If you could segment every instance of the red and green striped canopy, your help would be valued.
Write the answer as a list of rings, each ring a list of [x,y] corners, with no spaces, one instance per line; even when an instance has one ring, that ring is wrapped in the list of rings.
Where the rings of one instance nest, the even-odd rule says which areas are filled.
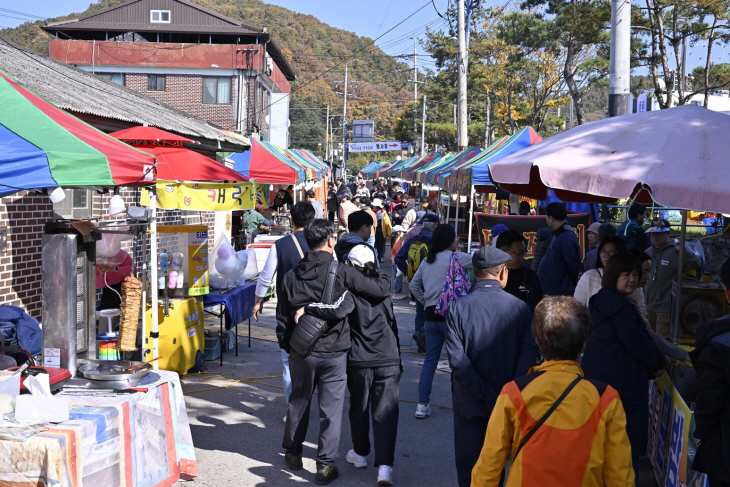
[[[20,189],[91,186],[116,186],[155,183],[154,172],[149,170],[156,163],[153,156],[132,147],[98,130],[37,96],[0,71],[0,166],[0,196],[11,194]]]

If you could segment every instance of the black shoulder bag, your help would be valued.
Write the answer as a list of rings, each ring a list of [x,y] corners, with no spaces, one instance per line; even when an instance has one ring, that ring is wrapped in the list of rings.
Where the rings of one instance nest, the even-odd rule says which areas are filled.
[[[292,350],[305,357],[311,354],[312,350],[317,342],[328,330],[328,325],[327,321],[305,314],[300,317],[296,326],[289,340],[289,344]],[[339,262],[334,258],[329,267],[322,299],[322,303],[331,304],[334,286],[339,266]]]
[[[559,405],[577,384],[582,380],[582,376],[579,375],[566,389],[539,421],[521,441],[515,454],[511,461],[514,462],[524,446],[529,440],[546,421],[557,408]]]

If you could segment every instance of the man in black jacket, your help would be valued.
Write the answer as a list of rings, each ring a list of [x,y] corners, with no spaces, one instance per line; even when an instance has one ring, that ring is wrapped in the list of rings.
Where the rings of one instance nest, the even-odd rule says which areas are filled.
[[[694,436],[701,441],[694,458],[693,469],[708,474],[709,484],[713,487],[730,487],[730,314],[724,317],[702,325],[697,329],[696,349],[689,353],[696,371],[695,385],[696,393],[694,414],[696,425]],[[726,297],[730,300],[730,258],[721,266],[721,279],[724,284]]]
[[[532,312],[543,297],[543,293],[539,277],[533,270],[523,265],[524,257],[526,253],[525,238],[517,232],[513,230],[509,230],[499,234],[497,241],[497,247],[510,255],[511,261],[506,264],[509,270],[509,275],[507,284],[504,289],[508,293],[520,299],[527,304]]]
[[[296,326],[295,315],[298,309],[314,302],[321,302],[336,240],[335,225],[322,219],[310,222],[303,232],[310,250],[296,267],[287,273],[278,292],[277,315],[277,335],[279,346],[289,354],[292,384],[283,441],[286,463],[291,470],[302,469],[302,445],[307,432],[311,399],[316,386],[319,394],[320,423],[319,442],[315,483],[325,486],[338,477],[338,471],[333,462],[338,448],[341,430],[341,421],[346,385],[347,350],[351,348],[349,327],[344,319],[328,321],[328,330],[314,345],[311,355],[305,357],[290,349],[289,340]],[[383,299],[392,293],[392,282],[389,277],[368,278],[352,268],[340,263],[332,295],[337,298],[343,296],[346,290],[371,299]],[[336,307],[342,303],[332,303]]]
[[[454,417],[454,439],[457,475],[459,487],[471,486],[471,472],[479,457],[486,433],[488,422],[500,391],[507,383],[525,374],[536,362],[538,355],[537,345],[531,333],[532,312],[524,302],[502,290],[508,281],[508,270],[506,265],[511,259],[509,254],[490,246],[484,246],[472,258],[474,274],[477,281],[467,295],[450,304],[446,317],[446,337],[445,341],[449,365],[452,371],[452,401]]]

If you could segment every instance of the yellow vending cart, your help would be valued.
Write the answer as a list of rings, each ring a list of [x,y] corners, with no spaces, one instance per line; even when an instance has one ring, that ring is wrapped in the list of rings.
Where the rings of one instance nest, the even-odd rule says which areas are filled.
[[[164,303],[159,303],[158,322],[159,340],[158,338],[158,350],[161,357],[158,364],[160,369],[174,371],[184,375],[191,371],[202,371],[204,367],[204,315],[202,298],[191,297],[189,298],[174,298],[169,300],[168,307],[169,316],[165,316],[164,309]],[[151,347],[146,347],[144,361],[153,359]],[[152,317],[151,306],[147,306],[147,323],[151,323]]]

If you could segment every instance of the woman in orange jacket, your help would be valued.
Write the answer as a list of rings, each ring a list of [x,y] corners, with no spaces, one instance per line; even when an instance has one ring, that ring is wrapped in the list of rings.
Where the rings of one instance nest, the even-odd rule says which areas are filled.
[[[587,308],[571,297],[553,296],[542,300],[535,309],[532,331],[545,362],[531,369],[529,374],[504,386],[489,421],[484,445],[479,459],[472,472],[472,486],[498,486],[507,458],[511,464],[505,487],[532,486],[630,487],[635,484],[630,445],[626,431],[626,416],[618,393],[611,387],[601,382],[585,379],[577,362],[591,333],[590,316]]]

